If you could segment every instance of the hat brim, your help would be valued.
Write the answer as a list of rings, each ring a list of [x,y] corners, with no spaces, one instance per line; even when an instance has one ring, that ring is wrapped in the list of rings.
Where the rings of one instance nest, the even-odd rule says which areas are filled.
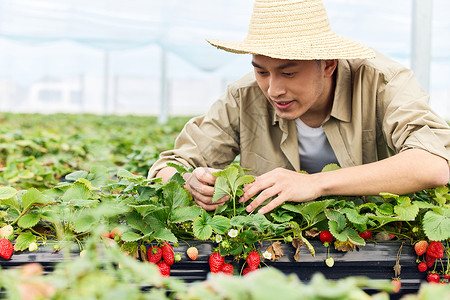
[[[247,39],[241,42],[230,42],[213,39],[206,39],[210,44],[220,49],[230,52],[240,54],[248,54],[261,55],[279,59],[298,60],[314,60],[337,59],[368,59],[376,56],[373,50],[355,41],[336,34],[320,37],[315,37],[314,39],[290,40],[283,40],[283,42],[272,40],[251,40]]]

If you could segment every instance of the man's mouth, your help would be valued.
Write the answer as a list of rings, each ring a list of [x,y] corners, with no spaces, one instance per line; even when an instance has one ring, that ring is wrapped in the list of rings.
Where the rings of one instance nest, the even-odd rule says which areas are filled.
[[[274,101],[275,106],[280,109],[286,109],[290,107],[294,102],[295,101],[282,101],[276,102]]]

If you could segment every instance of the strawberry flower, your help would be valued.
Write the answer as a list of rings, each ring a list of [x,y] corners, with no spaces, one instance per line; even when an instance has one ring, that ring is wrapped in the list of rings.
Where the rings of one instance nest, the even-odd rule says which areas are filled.
[[[230,229],[228,233],[228,235],[232,238],[233,238],[237,237],[238,233],[238,230],[234,229]]]
[[[262,254],[264,258],[270,260],[272,258],[272,254],[270,252],[266,251]]]
[[[215,239],[216,243],[220,243],[222,240],[222,236],[218,234],[215,236]]]

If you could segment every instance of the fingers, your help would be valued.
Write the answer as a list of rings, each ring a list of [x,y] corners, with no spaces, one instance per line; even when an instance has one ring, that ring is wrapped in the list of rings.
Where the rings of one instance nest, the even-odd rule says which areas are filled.
[[[216,178],[213,173],[218,170],[210,168],[197,168],[191,173],[184,175],[185,182],[185,186],[192,196],[194,200],[198,205],[206,210],[214,210],[219,206],[224,204],[229,199],[228,195],[220,199],[214,203],[212,203],[212,199],[214,194],[214,185]]]

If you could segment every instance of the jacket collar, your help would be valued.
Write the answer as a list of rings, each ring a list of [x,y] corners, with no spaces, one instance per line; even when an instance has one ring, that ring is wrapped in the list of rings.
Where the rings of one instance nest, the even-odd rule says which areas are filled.
[[[351,108],[352,104],[351,102],[352,96],[351,79],[351,69],[348,60],[342,60],[338,60],[336,80],[336,86],[331,116],[344,122],[351,122]]]

